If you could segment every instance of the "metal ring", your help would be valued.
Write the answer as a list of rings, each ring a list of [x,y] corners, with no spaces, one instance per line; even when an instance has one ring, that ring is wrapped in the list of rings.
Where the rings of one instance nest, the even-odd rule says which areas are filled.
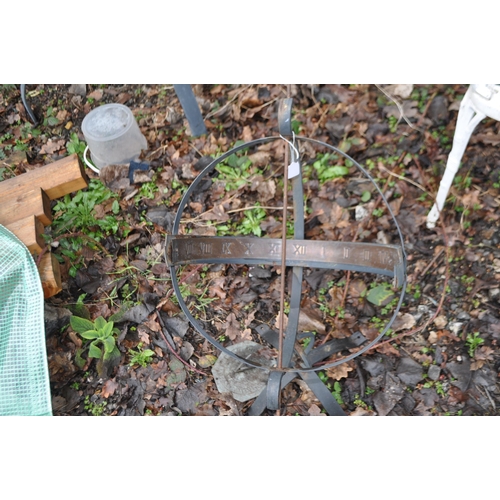
[[[404,277],[401,285],[402,291],[393,315],[381,333],[373,340],[356,352],[339,360],[319,366],[310,368],[294,367],[285,367],[280,369],[263,366],[240,357],[229,350],[208,334],[192,314],[183,300],[177,277],[175,264],[169,266],[173,287],[180,307],[188,320],[196,330],[200,334],[217,349],[249,366],[269,371],[276,371],[302,373],[313,372],[334,367],[351,360],[372,348],[387,332],[395,320],[403,302],[406,286],[406,257],[402,232],[391,208],[381,189],[365,168],[360,165],[357,161],[336,147],[318,140],[298,136],[294,138],[298,142],[303,141],[319,145],[337,153],[350,161],[372,182],[381,198],[394,222],[401,245],[404,264]],[[173,225],[172,235],[178,235],[181,218],[185,208],[192,194],[207,174],[211,173],[217,165],[233,154],[239,151],[274,141],[283,139],[278,136],[272,136],[251,141],[233,148],[214,160],[199,174],[186,191],[180,202]],[[167,254],[164,258],[168,264]],[[165,245],[165,252],[168,246]]]

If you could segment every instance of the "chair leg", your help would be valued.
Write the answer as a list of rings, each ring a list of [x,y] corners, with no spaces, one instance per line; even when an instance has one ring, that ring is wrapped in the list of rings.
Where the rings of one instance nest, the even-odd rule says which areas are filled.
[[[430,229],[434,228],[445,202],[453,180],[459,168],[461,160],[471,136],[475,128],[486,115],[477,111],[474,107],[470,98],[471,87],[469,87],[461,103],[454,136],[452,149],[449,155],[447,163],[443,177],[441,181],[435,203],[427,217],[427,227]]]

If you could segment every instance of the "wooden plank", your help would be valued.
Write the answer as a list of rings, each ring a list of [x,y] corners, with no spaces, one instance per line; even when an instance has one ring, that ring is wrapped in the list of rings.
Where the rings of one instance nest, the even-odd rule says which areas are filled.
[[[57,294],[62,290],[62,286],[59,262],[53,254],[47,251],[43,256],[38,267],[45,299]]]
[[[6,199],[0,196],[0,224],[6,226],[31,215],[36,216],[45,226],[50,224],[52,220],[52,216],[49,197],[43,190],[38,187],[20,192],[14,197],[10,197]]]
[[[42,236],[44,229],[43,223],[34,215],[30,215],[10,224],[6,224],[6,228],[16,235],[27,247],[32,254],[39,254],[46,245],[45,239]]]
[[[83,166],[77,155],[75,154],[38,168],[34,170],[0,182],[0,204],[10,203],[9,200],[19,196],[22,192],[36,188],[42,188],[47,194],[50,200],[52,200],[87,187],[88,185],[88,179]]]

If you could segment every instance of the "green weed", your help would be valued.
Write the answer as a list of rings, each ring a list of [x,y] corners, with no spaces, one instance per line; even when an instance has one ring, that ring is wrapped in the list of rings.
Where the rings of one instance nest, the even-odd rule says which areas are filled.
[[[66,147],[68,154],[77,154],[82,162],[83,160],[83,155],[85,151],[86,147],[85,142],[81,141],[76,133],[72,133],[70,139],[66,144]]]
[[[101,402],[103,403],[98,403],[90,401],[90,397],[86,395],[84,402],[84,408],[94,416],[102,416],[107,405],[106,401]]]
[[[331,153],[327,153],[318,155],[318,159],[313,164],[313,166],[316,171],[319,181],[323,183],[336,178],[342,177],[349,174],[349,169],[347,166],[339,165],[335,165],[331,164],[339,159],[338,155]]]
[[[474,334],[471,333],[467,335],[466,344],[468,351],[469,356],[472,358],[474,357],[476,349],[482,344],[484,343],[484,339],[480,338],[479,336],[479,332],[474,332]]]
[[[152,358],[155,353],[150,349],[142,349],[144,343],[140,342],[137,346],[137,351],[129,349],[128,353],[131,357],[129,364],[132,368],[135,365],[139,365],[145,367],[152,362]]]
[[[88,346],[89,350],[88,355],[91,358],[95,358],[99,360],[98,367],[98,371],[102,374],[102,367],[104,363],[110,363],[115,359],[120,357],[120,352],[117,347],[115,339],[119,332],[118,328],[114,328],[114,321],[107,321],[100,316],[93,321],[73,315],[70,320],[71,327],[85,340],[89,341]]]

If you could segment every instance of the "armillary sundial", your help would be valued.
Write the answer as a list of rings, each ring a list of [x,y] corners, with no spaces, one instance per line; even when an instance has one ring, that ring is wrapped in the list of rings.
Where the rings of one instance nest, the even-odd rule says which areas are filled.
[[[248,415],[259,415],[265,410],[280,410],[281,390],[299,376],[314,393],[329,415],[345,415],[329,388],[320,380],[317,371],[333,368],[362,354],[375,345],[388,331],[396,317],[403,300],[406,281],[406,265],[403,236],[388,202],[382,191],[365,169],[341,150],[322,141],[293,135],[291,123],[292,99],[282,99],[278,113],[279,135],[254,140],[238,146],[215,159],[196,177],[183,196],[174,221],[172,234],[166,237],[166,259],[170,269],[173,287],[180,307],[197,332],[218,349],[250,369],[265,370],[268,384],[249,409]],[[283,188],[282,227],[281,238],[246,236],[214,236],[180,234],[181,220],[185,209],[195,193],[216,171],[216,167],[235,154],[275,142],[284,143],[284,163]],[[281,285],[278,318],[279,328],[274,328],[275,321],[254,325],[253,334],[264,345],[275,352],[275,361],[271,367],[251,357],[239,357],[207,330],[208,325],[193,316],[182,295],[177,274],[179,267],[194,264],[223,264],[229,266],[266,266],[281,270]],[[373,193],[379,196],[394,227],[394,244],[359,241],[330,241],[326,239],[305,239],[304,193],[301,160],[301,146],[309,148],[320,147],[345,161],[372,186]],[[314,332],[300,331],[299,326],[304,272],[307,268],[372,276],[376,280],[384,277],[392,280],[392,289],[400,291],[399,300],[393,300],[393,313],[374,338],[367,338],[354,327],[349,335],[316,343]],[[288,185],[290,181],[293,200],[293,237],[287,239]]]

